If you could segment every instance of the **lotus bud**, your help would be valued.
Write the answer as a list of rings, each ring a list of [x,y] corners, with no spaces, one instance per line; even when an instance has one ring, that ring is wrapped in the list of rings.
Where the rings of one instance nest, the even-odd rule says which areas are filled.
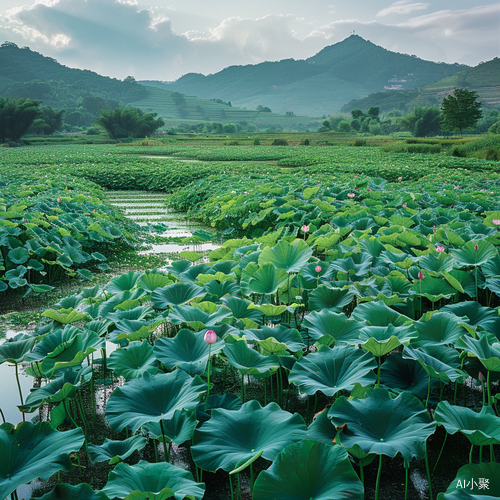
[[[407,204],[405,203],[403,203],[402,207],[405,208],[407,207]]]
[[[207,331],[204,335],[204,341],[208,344],[212,344],[216,342],[217,340],[217,334],[212,330],[207,330]]]
[[[438,245],[436,249],[438,252],[442,252],[446,249],[443,246],[439,245]]]
[[[320,267],[319,265],[315,267],[315,271],[318,273],[320,273],[322,270],[321,265]]]
[[[424,278],[424,274],[421,272],[423,271],[419,271],[418,275],[418,279],[422,279]]]
[[[433,233],[435,233],[437,230],[436,226],[432,226],[434,227],[431,229],[433,229]]]
[[[402,181],[402,177],[400,177],[402,176],[398,177],[398,181],[401,182]]]
[[[500,225],[500,219],[495,219],[491,221],[493,222],[492,223],[497,226]]]
[[[308,225],[303,225],[301,228],[302,232],[306,233],[309,232],[310,228]]]
[[[474,246],[474,250],[477,251],[478,251],[479,248],[477,244]]]
[[[61,198],[57,198],[57,202],[60,203],[61,202]]]
[[[353,193],[349,193],[346,195],[350,198],[354,198],[355,196],[355,194]]]

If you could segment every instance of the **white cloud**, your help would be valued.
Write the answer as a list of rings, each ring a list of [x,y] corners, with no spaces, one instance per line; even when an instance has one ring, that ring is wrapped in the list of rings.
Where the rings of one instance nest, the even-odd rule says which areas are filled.
[[[427,9],[429,7],[429,3],[409,3],[409,0],[402,0],[394,3],[389,7],[380,11],[375,16],[380,17],[396,14],[408,14],[414,11]]]

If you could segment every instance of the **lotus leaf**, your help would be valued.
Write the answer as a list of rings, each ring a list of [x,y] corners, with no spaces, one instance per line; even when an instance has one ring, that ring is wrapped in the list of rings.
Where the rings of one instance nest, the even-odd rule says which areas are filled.
[[[274,264],[279,269],[283,269],[288,273],[295,273],[301,270],[307,263],[313,252],[313,249],[308,246],[304,240],[298,239],[295,240],[291,243],[283,239],[275,247],[266,247],[259,256],[258,261],[259,265],[261,265],[269,262]]]
[[[326,309],[336,312],[341,312],[343,307],[351,302],[353,294],[347,289],[333,288],[323,285],[321,285],[310,293],[308,302],[310,311],[319,311]]]
[[[398,326],[405,326],[414,322],[411,319],[397,312],[386,305],[382,302],[369,302],[367,303],[361,304],[354,309],[353,316],[357,321],[366,321],[367,325],[378,326],[387,326],[391,325]]]
[[[401,345],[408,344],[419,335],[417,333],[412,325],[396,327],[391,324],[388,326],[367,326],[363,327],[358,339],[351,339],[348,343],[360,344],[362,348],[370,352],[375,356],[380,357],[385,355]]]
[[[140,377],[146,372],[154,375],[158,370],[158,362],[153,353],[153,348],[145,339],[142,343],[138,342],[132,342],[126,347],[112,352],[107,362],[107,366],[113,370],[116,375],[125,377],[128,380]]]
[[[270,370],[277,370],[280,365],[278,358],[278,356],[274,355],[265,356],[260,354],[256,351],[248,347],[247,343],[243,340],[238,340],[232,344],[226,343],[224,351],[227,357],[228,363],[238,369],[243,374],[250,374],[254,375],[264,373]]]
[[[484,406],[478,414],[471,409],[459,406],[454,406],[445,401],[441,401],[437,406],[435,412],[435,419],[437,423],[443,425],[449,434],[454,434],[459,431],[466,436],[473,445],[487,445],[500,444],[500,417],[497,417],[493,409],[488,406]]]
[[[419,334],[418,338],[411,342],[412,346],[419,347],[423,347],[429,345],[438,345],[455,344],[459,337],[466,334],[466,330],[460,325],[468,323],[468,318],[464,317],[460,318],[451,313],[441,312],[436,312],[425,322],[422,317],[418,322],[414,322],[413,324]]]
[[[338,500],[349,498],[360,500],[364,499],[364,487],[351,465],[346,451],[339,446],[331,446],[308,439],[288,446],[277,456],[269,470],[260,473],[255,483],[253,494],[254,500],[312,500]]]
[[[307,328],[310,336],[313,340],[319,340],[326,335],[328,335],[337,342],[349,342],[358,339],[365,322],[356,321],[352,317],[348,318],[342,313],[336,313],[326,310],[314,311],[304,317],[303,326]]]
[[[289,380],[300,387],[301,391],[311,395],[319,391],[328,396],[332,396],[342,390],[351,390],[357,382],[364,386],[374,383],[376,378],[373,370],[378,366],[372,355],[359,349],[348,346],[340,347],[336,345],[333,349],[323,346],[318,353],[309,354],[295,363],[289,375]]]
[[[466,242],[461,249],[451,249],[450,253],[455,259],[458,267],[471,266],[479,266],[498,256],[498,253],[495,247],[490,243],[484,240],[474,240]],[[478,250],[474,250],[477,245]]]
[[[131,466],[121,462],[109,473],[108,482],[102,491],[110,498],[131,499],[147,498],[151,500],[163,500],[173,496],[176,500],[200,500],[204,497],[205,487],[204,483],[196,483],[193,479],[191,473],[166,462],[153,464],[141,460],[138,464]]]
[[[207,294],[202,288],[192,283],[176,283],[164,287],[155,289],[151,295],[151,299],[155,308],[160,309],[166,309],[170,306],[182,305],[198,297],[202,297]]]
[[[405,391],[393,400],[387,390],[382,388],[378,388],[371,391],[366,398],[349,400],[343,396],[337,399],[330,409],[328,415],[336,427],[346,425],[338,435],[337,439],[343,447],[349,448],[357,443],[365,453],[385,454],[393,458],[399,451],[405,460],[410,461],[413,457],[420,458],[424,455],[425,440],[435,431],[435,422],[431,422],[429,415],[420,401],[414,396]]]
[[[308,426],[308,438],[320,442],[333,446],[336,442],[337,429],[336,428],[328,417],[328,408],[325,408],[314,416],[313,422]]]
[[[226,295],[236,296],[238,294],[239,288],[238,284],[233,281],[229,281],[219,282],[215,280],[208,282],[204,287],[205,291],[209,294],[215,297],[217,301]]]
[[[496,372],[500,372],[500,350],[492,346],[496,338],[491,335],[486,334],[476,339],[466,336],[461,337],[456,343],[456,347],[465,349],[478,358],[484,367],[488,370]]]
[[[500,489],[500,464],[494,462],[490,463],[484,463],[477,464],[469,463],[459,469],[455,478],[445,492],[438,494],[437,500],[497,500]],[[484,485],[480,487],[481,478]]]
[[[191,449],[195,463],[204,470],[215,471],[221,468],[228,472],[234,470],[239,465],[254,457],[257,453],[261,452],[264,459],[272,461],[288,445],[305,438],[307,434],[307,428],[301,416],[284,411],[274,402],[262,407],[255,399],[245,404],[238,410],[214,409],[210,420],[203,424],[201,428],[195,431],[194,438],[194,445]]]
[[[176,410],[172,418],[167,421],[163,420],[161,425],[159,422],[151,422],[144,424],[143,429],[149,432],[150,436],[158,440],[163,435],[166,439],[167,443],[171,441],[179,445],[191,439],[197,424],[197,409],[193,409],[188,411],[184,410]]]
[[[189,330],[181,329],[174,338],[161,338],[156,341],[154,348],[154,354],[157,359],[164,364],[169,371],[177,368],[186,372],[190,375],[202,375],[205,371],[209,353],[209,346],[204,340],[204,334],[201,332],[195,333]],[[224,340],[218,339],[216,343],[212,344],[211,351],[211,355],[219,352],[224,346]]]
[[[292,352],[296,352],[302,349],[305,345],[302,340],[302,338],[298,330],[287,328],[282,325],[274,327],[265,327],[258,329],[245,330],[242,332],[248,340],[252,341],[253,340],[260,344],[268,339],[273,339],[277,342],[286,346],[284,347]]]
[[[381,383],[387,387],[398,392],[403,391],[407,391],[419,398],[426,396],[428,389],[428,375],[420,363],[412,359],[408,359],[402,358],[400,353],[393,353],[386,359],[381,367]]]
[[[256,322],[260,322],[262,318],[262,313],[259,309],[251,308],[253,303],[247,300],[242,299],[235,297],[224,297],[220,300],[231,310],[233,317],[237,319],[241,319],[248,318]]]
[[[78,312],[73,310],[72,308],[64,309],[62,308],[57,311],[50,309],[43,312],[42,316],[53,320],[58,323],[63,324],[69,324],[80,321],[88,321],[92,319],[88,314]]]
[[[281,284],[287,280],[287,272],[283,269],[277,269],[273,263],[265,263],[260,266],[252,275],[248,283],[248,290],[250,293],[265,294],[275,294]]]
[[[147,438],[137,435],[122,441],[116,441],[105,439],[104,443],[99,446],[93,445],[89,445],[89,453],[93,462],[99,462],[108,461],[111,466],[129,457],[135,451],[143,449],[147,443]]]
[[[219,309],[210,314],[190,305],[178,305],[169,314],[168,321],[175,325],[184,323],[191,324],[195,324],[192,326],[197,326],[201,324],[201,329],[205,326],[212,326],[220,322],[224,319],[231,315],[231,311],[224,307],[219,307]]]
[[[206,384],[198,377],[193,378],[183,371],[177,370],[172,373],[166,374],[151,375],[146,372],[143,377],[127,382],[121,387],[116,388],[110,397],[106,407],[106,417],[110,425],[114,430],[119,431],[126,427],[135,432],[146,423],[172,419],[175,410],[182,409],[188,410],[195,407],[206,388]]]
[[[167,286],[172,284],[172,280],[167,276],[163,274],[156,272],[152,272],[146,271],[142,277],[137,281],[137,286],[145,290],[149,293],[152,293],[155,289]]]
[[[0,425],[0,465],[0,498],[6,498],[19,486],[29,482],[39,477],[43,480],[47,480],[51,475],[60,470],[70,471],[72,467],[69,454],[80,449],[84,441],[83,431],[79,428],[64,432],[60,432],[52,428],[49,422],[41,422],[35,425],[28,422],[22,422],[16,427],[9,423]]]
[[[211,414],[211,410],[215,409],[238,410],[242,407],[242,403],[241,399],[234,394],[230,393],[226,393],[223,395],[215,395],[208,398],[207,404],[205,410],[205,403],[198,405],[196,412],[196,418],[200,425],[210,419]]]
[[[465,316],[469,319],[469,323],[472,327],[479,328],[488,332],[490,332],[498,336],[498,332],[500,331],[500,317],[496,311],[489,307],[482,307],[479,303],[470,301],[453,304],[450,304],[443,307],[440,311],[454,314],[459,317]]]
[[[56,485],[54,489],[42,496],[37,500],[59,500],[63,499],[82,500],[110,500],[102,491],[96,492],[86,482],[75,486],[63,483]],[[31,500],[35,500],[33,497]]]
[[[18,337],[17,335],[14,339],[8,340],[0,345],[0,364],[7,362],[17,364],[25,360],[27,356],[30,352],[34,344],[36,339],[31,337],[25,338],[24,336]]]

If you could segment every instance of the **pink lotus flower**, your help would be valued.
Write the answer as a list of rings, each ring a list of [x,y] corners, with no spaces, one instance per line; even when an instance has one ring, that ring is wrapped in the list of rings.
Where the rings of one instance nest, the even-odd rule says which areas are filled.
[[[320,267],[319,265],[315,267],[315,271],[318,273],[320,273],[322,270],[321,265]]]
[[[204,335],[204,341],[208,344],[212,344],[216,342],[217,340],[217,334],[213,331],[208,329]]]
[[[431,229],[433,229],[433,233],[435,233],[437,230],[436,226],[432,226],[434,227]]]
[[[452,204],[451,203],[450,208],[453,208],[454,206],[454,204]]]
[[[330,190],[330,187],[325,188],[328,190]]]
[[[474,250],[477,251],[478,251],[479,248],[477,244],[474,246]]]
[[[57,202],[60,203],[61,202],[61,198],[57,198]]]
[[[368,187],[367,191],[371,191],[370,187],[369,189]]]
[[[407,206],[407,204],[405,203],[401,206],[404,208],[408,207]]]
[[[398,181],[401,182],[402,181],[402,177],[400,177],[402,176],[398,177]]]
[[[481,383],[484,379],[484,376],[480,370],[478,377],[478,379]]]
[[[446,250],[445,249],[443,246],[439,245],[438,245],[436,249],[438,252],[442,252]]]
[[[306,233],[309,232],[310,228],[308,225],[303,225],[301,228],[302,232]]]
[[[492,222],[493,224],[498,226],[499,224],[500,226],[500,219],[496,219],[492,220]]]
[[[358,186],[354,186],[356,187],[353,189],[358,190]]]
[[[350,198],[354,198],[355,196],[355,194],[353,193],[349,193],[346,195]]]
[[[422,279],[424,278],[424,274],[421,272],[423,271],[419,271],[418,275],[418,279]]]

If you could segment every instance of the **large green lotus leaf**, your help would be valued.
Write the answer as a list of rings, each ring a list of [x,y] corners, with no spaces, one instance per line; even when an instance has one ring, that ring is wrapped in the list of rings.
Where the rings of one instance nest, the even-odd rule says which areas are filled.
[[[63,324],[69,324],[80,321],[88,321],[93,320],[91,316],[85,313],[81,313],[76,311],[71,308],[66,309],[60,309],[56,311],[52,309],[47,310],[42,313],[41,316],[46,317],[53,320],[58,323]]]
[[[327,279],[331,278],[332,274],[332,270],[330,268],[330,262],[317,261],[315,262],[310,262],[301,270],[300,275],[302,279],[302,283],[306,283],[306,288],[315,288],[317,281],[323,279]],[[318,266],[322,269],[317,273],[316,269]],[[316,239],[316,249],[318,244]]]
[[[103,347],[106,342],[96,332],[85,330],[81,333],[74,337],[68,344],[63,343],[56,347],[54,351],[48,354],[42,362],[41,368],[44,374],[50,376],[57,370],[74,366],[79,366],[90,354]]]
[[[384,454],[393,457],[399,452],[405,460],[410,461],[413,457],[420,458],[424,455],[424,447],[426,439],[434,432],[436,423],[432,422],[428,413],[420,401],[414,396],[406,392],[402,393],[396,398],[392,399],[390,394],[385,388],[378,388],[371,391],[365,399],[354,399],[350,401],[343,396],[337,399],[330,409],[328,415],[331,419],[333,424],[338,427],[347,424],[338,435],[337,439],[344,447],[349,448],[357,444],[366,453]]]
[[[339,259],[332,261],[331,265],[331,269],[337,270],[350,276],[355,276],[360,278],[366,275],[370,270],[372,266],[372,258],[369,254],[365,253],[358,253],[343,259]]]
[[[485,276],[491,278],[500,276],[500,256],[497,255],[497,256],[482,265],[481,268],[482,271]]]
[[[80,500],[109,500],[107,496],[101,491],[95,492],[86,482],[75,486],[63,483],[56,485],[53,490],[52,490],[36,500],[59,500],[63,499]],[[33,497],[31,500],[35,500]]]
[[[153,353],[153,348],[145,339],[142,343],[138,342],[131,342],[127,347],[118,349],[111,353],[107,362],[107,366],[113,370],[116,375],[125,377],[126,380],[140,377],[146,372],[153,374],[157,373],[158,369],[158,362]]]
[[[191,449],[195,463],[204,470],[215,471],[220,468],[229,472],[261,452],[264,459],[273,461],[276,457],[286,446],[307,437],[307,428],[302,417],[298,414],[292,414],[282,410],[275,402],[263,407],[255,400],[245,403],[238,411],[221,409],[212,411],[212,416],[194,435],[194,445]]]
[[[463,433],[473,445],[487,445],[500,444],[500,417],[497,417],[493,409],[489,406],[484,406],[478,414],[471,409],[459,406],[454,406],[445,401],[441,401],[437,406],[435,412],[435,419],[437,423],[443,425],[449,434],[455,434],[457,431]]]
[[[216,280],[213,280],[203,286],[207,293],[215,297],[217,301],[221,299],[224,295],[236,296],[239,291],[239,287],[237,283],[233,281],[226,281],[220,282]]]
[[[337,429],[336,428],[328,417],[328,408],[325,409],[317,413],[314,417],[313,421],[308,428],[308,438],[320,442],[333,446],[336,442]]]
[[[291,243],[283,238],[275,247],[266,247],[260,254],[258,258],[259,265],[262,265],[266,263],[272,263],[279,269],[283,269],[288,273],[295,273],[300,271],[307,263],[313,253],[313,248],[309,247],[305,241],[301,239],[296,239]]]
[[[94,445],[89,445],[89,452],[92,462],[100,462],[107,461],[111,465],[118,463],[120,460],[124,460],[130,456],[134,451],[143,449],[147,443],[147,438],[139,435],[136,435],[122,441],[116,441],[105,439],[104,443],[100,446]]]
[[[161,317],[150,320],[130,320],[126,319],[117,321],[115,323],[116,329],[112,331],[108,338],[111,342],[118,343],[122,340],[135,341],[139,341],[145,339],[155,331],[163,321],[165,320]]]
[[[28,251],[26,248],[22,247],[18,247],[13,249],[8,252],[7,256],[10,260],[11,261],[16,264],[23,264],[28,261],[29,257]]]
[[[460,318],[453,314],[444,312],[439,312],[434,314],[426,321],[420,320],[413,323],[419,335],[418,338],[411,342],[412,346],[419,347],[423,347],[429,345],[436,345],[455,344],[459,337],[466,334],[466,330],[462,325],[468,323],[468,318],[464,317]]]
[[[479,328],[492,333],[499,337],[500,325],[500,317],[495,309],[488,307],[484,307],[474,301],[468,301],[447,305],[440,309],[441,312],[446,312],[454,314],[459,317],[466,316],[469,320],[469,324],[473,327]]]
[[[451,249],[450,253],[454,258],[456,262],[456,267],[472,266],[481,265],[498,256],[498,253],[494,245],[484,240],[474,240],[466,242],[461,249]],[[479,250],[474,250],[476,245]]]
[[[464,349],[478,358],[484,367],[488,370],[496,372],[500,372],[500,346],[496,343],[493,342],[497,339],[490,334],[484,334],[478,340],[468,336],[464,336],[459,339],[455,345],[458,348]],[[491,346],[494,344],[495,347]]]
[[[164,500],[173,496],[177,500],[200,500],[204,497],[205,487],[204,483],[196,483],[193,479],[191,473],[166,462],[152,464],[142,460],[138,464],[131,466],[121,462],[109,473],[107,485],[102,490],[109,498],[134,499]]]
[[[209,353],[209,346],[204,340],[204,334],[201,332],[195,333],[186,329],[181,329],[174,338],[161,338],[156,341],[154,348],[154,354],[157,359],[164,364],[168,371],[177,368],[192,375],[202,375],[205,371]],[[223,340],[218,339],[216,343],[212,344],[211,351],[212,355],[220,351],[225,345]]]
[[[287,328],[281,324],[275,327],[264,327],[260,329],[253,329],[245,330],[241,333],[249,340],[254,340],[258,343],[265,341],[268,339],[274,339],[278,342],[285,345],[287,349],[292,352],[296,352],[306,347],[298,330],[296,329]]]
[[[364,500],[364,488],[349,460],[347,451],[339,446],[331,446],[308,439],[299,442],[289,445],[278,455],[269,469],[260,473],[254,485],[253,494],[254,500],[339,500],[348,498],[358,500]]]
[[[226,354],[228,363],[238,369],[243,374],[261,374],[269,371],[270,370],[277,370],[280,365],[277,355],[263,356],[256,351],[248,347],[247,343],[243,340],[238,340],[232,344],[226,343],[224,349],[224,353]]]
[[[146,291],[140,288],[130,291],[126,291],[119,293],[115,295],[109,299],[103,302],[99,305],[98,312],[97,316],[100,316],[104,318],[107,318],[109,314],[117,310],[123,304],[129,302],[136,301],[145,295]]]
[[[195,407],[202,394],[206,389],[206,384],[198,377],[192,378],[185,371],[177,370],[171,373],[152,375],[146,372],[143,377],[127,382],[121,387],[116,388],[110,397],[106,407],[106,417],[110,425],[115,431],[119,431],[126,427],[135,432],[144,424],[148,422],[158,422],[163,419],[168,420],[173,417],[175,410],[182,409],[188,410]]]
[[[436,302],[444,298],[449,298],[455,295],[456,291],[454,287],[449,284],[444,278],[437,278],[427,275],[423,278],[414,282],[411,288],[415,294],[425,297],[432,302]]]
[[[428,388],[428,375],[419,362],[412,359],[403,359],[400,353],[393,353],[385,360],[381,367],[381,383],[385,386],[393,391],[398,392],[407,391],[416,396],[422,398],[427,394]]]
[[[235,297],[222,297],[221,301],[230,309],[232,314],[234,318],[239,319],[248,318],[256,322],[260,322],[262,318],[262,313],[259,309],[251,308],[253,302]]]
[[[432,276],[437,277],[442,271],[448,272],[453,269],[453,258],[444,252],[440,252],[437,258],[434,254],[428,254],[423,256],[419,259],[418,263],[421,268],[430,272]]]
[[[455,478],[444,493],[439,493],[436,500],[497,500],[500,490],[500,464],[494,462],[488,463],[484,462],[479,464],[470,463],[464,466],[459,469]]]
[[[193,283],[197,280],[199,275],[205,275],[212,272],[211,267],[206,264],[202,263],[197,265],[193,265],[181,273],[179,275],[179,280],[183,282],[189,282]]]
[[[404,269],[408,269],[415,264],[415,258],[404,252],[399,253],[395,253],[387,251],[383,251],[380,256],[381,261],[387,264],[392,264],[399,268]]]
[[[440,345],[442,346],[427,346],[423,348],[414,349],[406,345],[403,352],[403,357],[417,361],[431,378],[439,380],[446,383],[449,381],[453,382],[462,378],[465,374],[458,368],[460,365],[457,351],[453,348]]]
[[[360,344],[362,348],[370,352],[375,356],[380,357],[385,355],[401,345],[408,344],[419,335],[412,325],[396,327],[391,324],[388,326],[364,326],[357,341],[353,340],[349,343],[356,343]]]
[[[354,320],[352,317],[348,318],[342,313],[337,313],[327,310],[321,311],[314,311],[306,315],[303,322],[303,326],[307,328],[310,336],[313,340],[319,340],[326,335],[328,335],[337,342],[349,342],[354,339],[358,339],[362,329],[362,327],[367,323]]]
[[[226,393],[222,395],[214,395],[209,397],[205,408],[205,402],[199,404],[196,411],[196,418],[199,424],[198,427],[205,422],[210,419],[212,410],[215,409],[237,410],[241,408],[242,402],[240,398],[234,394],[230,393]]]
[[[135,320],[137,321],[142,320],[154,314],[154,312],[152,308],[148,306],[138,306],[131,309],[123,310],[118,309],[114,312],[107,315],[107,319],[108,319],[114,322],[122,320]]]
[[[166,309],[170,306],[182,305],[198,297],[202,297],[207,294],[204,289],[192,283],[174,283],[174,284],[154,290],[151,296],[151,301],[153,302],[153,306],[157,309]]]
[[[150,436],[158,440],[163,434],[168,442],[172,441],[173,442],[180,445],[189,440],[190,441],[197,424],[196,416],[197,414],[197,409],[193,409],[189,411],[183,410],[176,410],[172,418],[167,421],[163,421],[163,432],[160,422],[151,422],[144,424],[143,429],[149,432]]]
[[[158,288],[164,287],[169,285],[174,282],[167,276],[158,272],[154,272],[146,271],[142,277],[137,281],[137,286],[145,290],[149,293],[151,293]]]
[[[248,290],[250,293],[265,294],[275,294],[281,284],[287,280],[287,273],[283,268],[278,269],[273,263],[264,263],[253,274],[248,283]]]
[[[15,339],[9,340],[0,345],[0,364],[7,362],[17,364],[25,360],[27,356],[30,352],[35,342],[36,338],[23,338],[25,337],[17,338],[17,335]]]
[[[359,321],[366,321],[367,325],[378,326],[387,326],[391,325],[398,326],[405,326],[414,322],[413,320],[401,314],[379,301],[380,302],[369,302],[358,305],[353,311],[352,316]]]
[[[50,330],[44,330],[42,335],[40,335],[41,340],[39,340],[32,352],[25,357],[29,361],[39,361],[45,358],[48,354],[53,352],[62,345],[69,346],[75,341],[76,337],[82,333],[83,329],[68,325],[63,329],[56,327],[55,329],[49,325]]]
[[[77,388],[88,381],[92,376],[92,369],[89,365],[79,370],[71,369],[64,370],[62,375],[37,389],[33,389],[26,399],[24,406],[19,406],[20,409],[30,412],[37,408],[45,402],[57,403],[65,399],[74,397]]]
[[[222,320],[231,315],[231,311],[224,307],[220,307],[211,314],[201,310],[197,307],[189,305],[180,305],[175,307],[169,314],[168,319],[170,323],[178,325],[184,323],[189,324],[196,323],[200,323],[204,326],[212,326],[222,322]]]
[[[333,288],[325,285],[321,285],[309,294],[309,299],[308,303],[310,311],[320,311],[324,309],[328,309],[334,312],[341,312],[343,307],[351,302],[353,294],[349,289]]]
[[[295,363],[289,375],[289,380],[299,387],[302,392],[312,395],[319,391],[328,396],[332,396],[342,390],[351,390],[357,382],[366,387],[376,381],[374,370],[377,366],[376,360],[370,353],[348,346],[330,348],[323,346],[319,352],[307,355]]]
[[[39,477],[43,480],[47,480],[51,475],[60,470],[68,471],[72,469],[71,461],[69,455],[72,451],[79,451],[84,441],[84,435],[81,428],[74,429],[66,432],[60,432],[52,428],[50,422],[41,422],[35,425],[29,422],[22,422],[16,427],[9,423],[5,423],[0,426],[0,471],[0,498],[6,498],[19,486],[29,482]]]
[[[125,291],[129,291],[136,287],[138,280],[143,276],[142,272],[131,271],[118,277],[112,279],[105,287],[106,291],[114,295]]]

